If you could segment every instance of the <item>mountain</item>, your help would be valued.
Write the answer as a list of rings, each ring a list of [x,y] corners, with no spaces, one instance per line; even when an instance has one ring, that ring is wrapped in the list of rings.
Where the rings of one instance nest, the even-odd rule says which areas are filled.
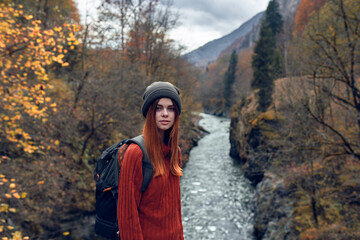
[[[252,18],[240,26],[240,27],[229,34],[222,37],[209,42],[204,45],[203,46],[188,53],[183,56],[187,61],[197,67],[202,68],[208,66],[212,62],[216,61],[218,57],[224,54],[230,53],[234,50],[239,50],[250,47],[257,40],[260,27],[260,23],[264,12],[260,12]],[[301,0],[277,0],[279,4],[280,11],[285,21],[293,21],[290,19],[293,19],[298,6]]]
[[[242,50],[250,47],[258,40],[260,28],[261,26],[260,21],[256,26],[255,24],[253,28],[250,32],[243,36],[234,40],[233,43],[224,49],[222,51],[218,56],[219,59],[222,55],[228,55],[234,50],[238,52]],[[285,23],[285,25],[292,25],[293,22],[295,17],[298,6],[301,0],[276,0],[279,4],[279,9]],[[284,25],[284,30],[285,32],[287,28]]]
[[[215,61],[222,51],[232,44],[234,41],[242,37],[244,37],[253,30],[253,28],[259,24],[264,12],[260,12],[252,18],[243,24],[238,28],[229,34],[222,37],[214,40],[207,43],[203,46],[184,55],[183,57],[190,63],[198,67],[205,67],[211,62]]]

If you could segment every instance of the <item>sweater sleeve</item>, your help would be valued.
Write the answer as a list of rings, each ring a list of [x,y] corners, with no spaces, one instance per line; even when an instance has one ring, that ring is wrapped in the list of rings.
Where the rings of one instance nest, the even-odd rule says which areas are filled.
[[[143,177],[142,172],[142,152],[139,146],[135,144],[131,144],[126,151],[124,157],[119,178],[117,217],[118,217],[118,222],[121,240],[142,240],[143,238],[142,231],[139,218],[138,209],[141,199],[141,186]]]
[[[181,227],[181,228],[180,232],[182,233],[179,237],[180,240],[184,240],[183,231],[182,218],[181,201],[181,190],[179,186],[178,191],[178,196],[180,196],[178,200],[178,216],[180,216],[180,220],[179,220],[181,224],[180,223]],[[182,164],[181,150],[179,146],[179,165],[181,168]]]

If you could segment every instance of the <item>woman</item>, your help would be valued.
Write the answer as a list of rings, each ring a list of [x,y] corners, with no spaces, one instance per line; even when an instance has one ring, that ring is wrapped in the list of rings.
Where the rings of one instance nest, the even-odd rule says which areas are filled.
[[[179,95],[179,91],[173,84],[166,82],[155,82],[147,87],[143,96],[142,114],[146,118],[143,132],[146,151],[151,161],[154,172],[153,178],[145,192],[141,193],[142,175],[142,152],[137,144],[132,144],[128,147],[123,160],[119,182],[118,201],[118,207],[117,211],[120,236],[121,240],[133,239],[158,240],[173,240],[184,239],[181,215],[180,176],[182,175],[181,162],[181,154],[179,150],[178,143],[179,116],[181,112],[181,100]]]

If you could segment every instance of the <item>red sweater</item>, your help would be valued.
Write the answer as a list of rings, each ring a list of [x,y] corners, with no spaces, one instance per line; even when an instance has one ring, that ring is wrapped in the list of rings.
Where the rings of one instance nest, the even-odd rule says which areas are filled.
[[[153,240],[180,240],[184,239],[181,212],[180,177],[173,175],[169,169],[169,157],[166,157],[166,164],[167,170],[164,176],[153,177],[153,178],[144,194],[140,191],[143,178],[142,171],[142,152],[137,144],[131,144],[128,148],[125,154],[122,165],[119,180],[119,193],[117,213],[121,240]],[[163,145],[162,149],[164,156],[169,156],[170,147]]]

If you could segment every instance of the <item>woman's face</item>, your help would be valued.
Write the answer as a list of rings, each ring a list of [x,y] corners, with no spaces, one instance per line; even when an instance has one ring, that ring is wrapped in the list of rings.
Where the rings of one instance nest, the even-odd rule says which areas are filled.
[[[155,118],[157,127],[160,132],[163,132],[169,129],[174,125],[175,117],[175,107],[171,99],[169,98],[161,98],[158,103],[156,109],[156,113]]]

